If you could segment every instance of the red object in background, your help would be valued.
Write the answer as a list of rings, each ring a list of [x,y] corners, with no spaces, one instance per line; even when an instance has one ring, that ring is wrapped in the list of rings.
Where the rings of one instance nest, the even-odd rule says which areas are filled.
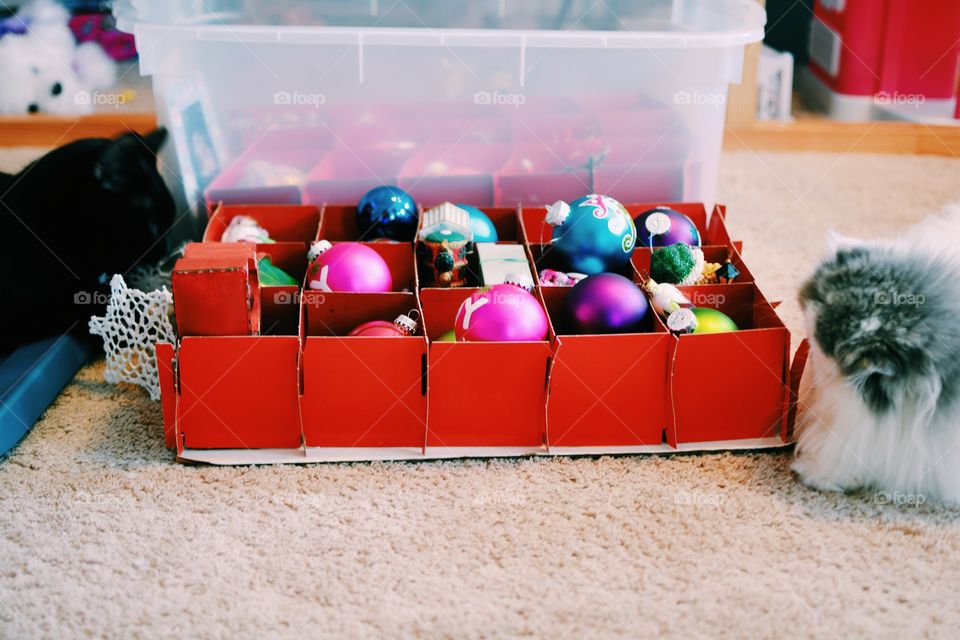
[[[949,99],[955,95],[958,58],[960,51],[960,2],[952,0],[817,0],[814,11],[815,19],[811,29],[810,70],[834,92],[851,96],[904,95],[922,96],[926,99]]]
[[[71,17],[68,24],[78,43],[93,41],[97,42],[114,61],[122,61],[135,57],[137,53],[133,34],[119,31],[115,28],[113,16],[108,14],[81,14]]]

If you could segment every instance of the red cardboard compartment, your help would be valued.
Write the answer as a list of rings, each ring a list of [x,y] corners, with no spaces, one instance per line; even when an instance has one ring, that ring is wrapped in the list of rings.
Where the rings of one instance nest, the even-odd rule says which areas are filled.
[[[426,436],[427,402],[426,376],[427,344],[421,328],[417,335],[406,337],[349,337],[348,333],[362,323],[374,320],[391,321],[401,314],[420,313],[416,297],[413,293],[368,294],[364,293],[326,293],[306,291],[303,298],[305,336],[302,362],[303,370],[300,403],[303,416],[304,442],[309,447],[414,447],[422,451]]]
[[[667,441],[673,446],[686,443],[781,437],[785,442],[790,388],[790,333],[754,283],[734,283],[679,287],[698,306],[718,309],[732,318],[741,330],[726,333],[681,335],[676,337],[671,362],[670,410],[673,415],[672,425],[668,426]]]
[[[177,371],[180,394],[176,417],[177,449],[248,449],[271,448],[293,449],[301,446],[302,435],[298,394],[299,360],[299,337],[240,336],[222,337],[184,337],[180,343],[177,359]]]
[[[705,262],[723,264],[729,258],[732,264],[740,273],[734,282],[741,283],[751,283],[755,281],[753,275],[745,264],[739,251],[732,244],[723,246],[715,245],[704,245],[700,247],[704,254]],[[637,247],[631,257],[631,261],[637,282],[642,283],[650,274],[650,261],[653,250],[646,247]]]
[[[548,443],[549,447],[658,445],[663,442],[668,421],[665,399],[668,391],[668,358],[673,346],[673,338],[654,312],[650,310],[642,333],[599,335],[574,335],[566,333],[562,321],[562,305],[571,287],[541,287],[540,291],[546,304],[555,335],[547,407]]]
[[[546,424],[546,385],[551,353],[549,342],[437,342],[439,337],[453,328],[456,315],[463,301],[476,290],[471,288],[444,289],[427,287],[420,292],[426,333],[429,340],[428,361],[428,418],[427,451],[432,447],[511,447],[540,448],[544,444]]]
[[[203,236],[203,242],[220,242],[224,232],[234,217],[241,215],[252,217],[270,234],[270,238],[277,243],[298,243],[307,245],[316,238],[317,231],[320,225],[320,208],[310,205],[247,205],[218,203],[213,209]],[[266,246],[258,244],[258,248]]]

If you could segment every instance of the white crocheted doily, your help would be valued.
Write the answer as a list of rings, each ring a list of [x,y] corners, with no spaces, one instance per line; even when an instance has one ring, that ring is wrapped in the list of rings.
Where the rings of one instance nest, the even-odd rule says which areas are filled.
[[[147,390],[152,400],[160,400],[160,389],[154,346],[159,342],[176,343],[176,336],[169,315],[173,300],[172,295],[165,287],[149,292],[128,288],[121,275],[114,275],[110,282],[111,292],[105,317],[91,317],[89,324],[90,333],[103,337],[106,359],[105,380],[112,383],[126,382],[140,386]]]

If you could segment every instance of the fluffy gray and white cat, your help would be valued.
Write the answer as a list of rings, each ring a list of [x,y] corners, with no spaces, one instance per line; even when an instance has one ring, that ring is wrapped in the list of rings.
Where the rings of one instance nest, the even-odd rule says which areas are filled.
[[[821,263],[799,294],[812,347],[808,371],[812,376],[812,395],[800,417],[796,460],[792,467],[806,484],[822,490],[845,491],[868,489],[909,497],[960,503],[960,203],[951,206],[893,240],[883,241],[859,241],[833,236],[828,258]]]

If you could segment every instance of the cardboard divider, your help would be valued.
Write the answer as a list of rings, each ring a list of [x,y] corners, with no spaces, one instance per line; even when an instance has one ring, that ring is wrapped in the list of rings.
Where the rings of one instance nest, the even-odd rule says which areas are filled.
[[[420,293],[426,333],[429,340],[428,365],[428,422],[427,447],[495,447],[512,446],[538,448],[544,445],[546,425],[546,379],[551,355],[550,342],[437,342],[439,337],[453,328],[456,315],[461,305],[475,290],[471,288],[445,289],[425,288]]]
[[[754,283],[754,277],[745,264],[740,254],[733,245],[705,245],[701,247],[706,262],[718,263],[722,264],[729,258],[733,266],[739,270],[740,274],[734,282],[739,283]],[[631,262],[635,271],[634,279],[641,284],[650,273],[650,262],[653,251],[646,247],[636,247],[631,258]]]
[[[176,425],[177,405],[179,397],[176,381],[175,362],[176,353],[174,345],[164,342],[156,344],[155,353],[161,396],[161,412],[163,424],[165,446],[169,449],[176,449]]]
[[[357,224],[356,215],[357,209],[356,205],[346,205],[324,204],[322,211],[322,219],[315,240],[325,239],[331,242],[346,241],[357,241],[372,240],[372,238],[364,238]]]
[[[261,303],[261,334],[272,336],[298,336],[300,332],[300,286],[271,286],[269,287],[261,287],[260,293]]]
[[[412,292],[416,290],[416,274],[413,244],[390,242],[374,242],[372,243],[364,243],[379,254],[387,264],[393,280],[393,292]]]
[[[648,312],[642,333],[599,335],[575,335],[567,333],[563,327],[562,308],[571,287],[541,287],[540,292],[546,305],[555,337],[547,408],[548,446],[618,446],[657,445],[663,442],[667,419],[666,407],[668,358],[674,340],[651,308]]]
[[[671,379],[670,398],[674,421],[666,433],[669,444],[772,437],[780,435],[787,419],[790,361],[790,336],[787,329],[754,283],[733,283],[679,287],[697,306],[718,309],[732,318],[740,330],[734,332],[711,334],[693,334],[677,336],[671,359]]]
[[[203,242],[220,242],[223,234],[233,218],[240,215],[252,217],[265,229],[269,232],[271,239],[278,243],[300,243],[307,246],[315,237],[320,224],[321,215],[319,207],[309,205],[268,205],[230,204],[218,203],[213,210],[203,236]]]
[[[400,337],[349,337],[348,333],[362,323],[375,320],[391,321],[399,315],[415,311],[417,316],[422,315],[414,293],[369,294],[365,293],[324,293],[308,291],[303,297],[305,335],[303,348],[301,405],[305,446],[314,447],[423,447],[426,435],[427,405],[426,375],[427,343],[421,328],[417,335]]]
[[[296,448],[301,446],[302,434],[298,394],[299,337],[246,336],[242,337],[184,337],[180,343],[177,361],[180,389],[177,429],[178,449],[227,449]]]

